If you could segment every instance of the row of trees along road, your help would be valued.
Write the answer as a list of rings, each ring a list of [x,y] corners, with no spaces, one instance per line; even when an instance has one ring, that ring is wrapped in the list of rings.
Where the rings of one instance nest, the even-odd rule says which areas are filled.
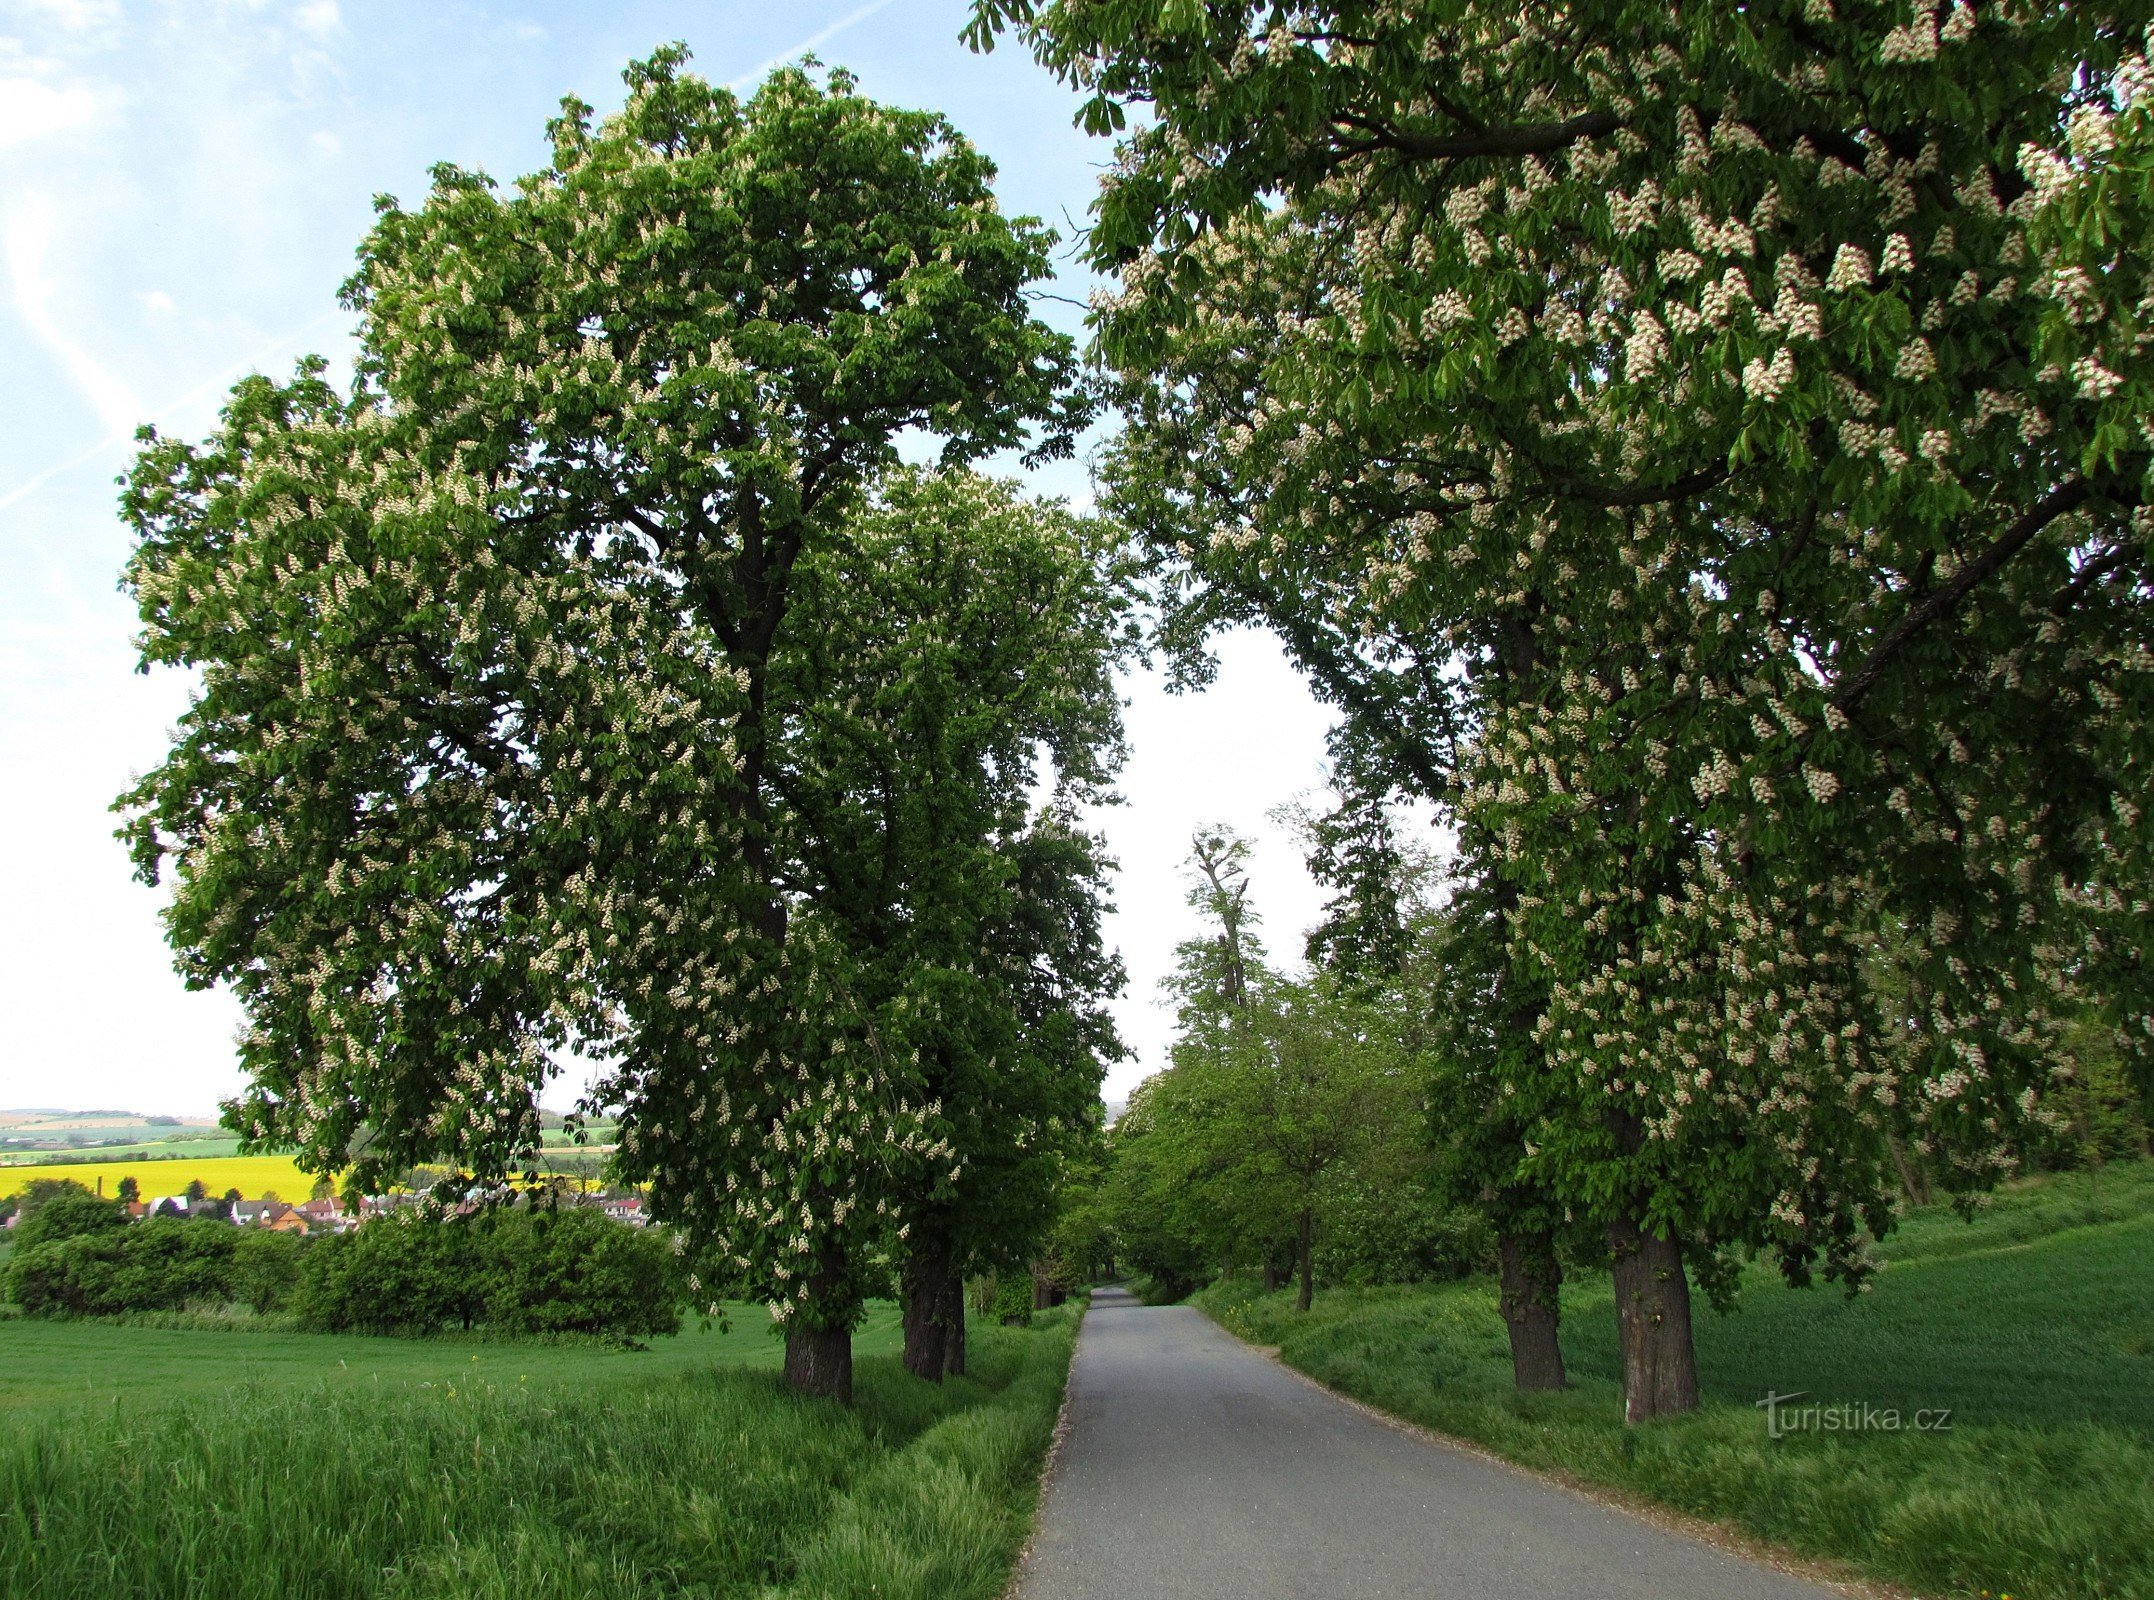
[[[2150,1041],[2145,939],[2150,698],[2154,99],[2140,4],[1797,0],[1738,6],[1250,4],[1243,0],[977,0],[974,42],[1012,30],[1086,96],[1085,124],[1125,134],[1094,211],[1090,256],[1119,282],[1097,305],[1098,349],[1129,421],[1107,464],[1108,500],[1150,551],[1170,637],[1197,678],[1209,629],[1242,622],[1274,628],[1342,718],[1338,762],[1349,792],[1432,801],[1456,823],[1463,860],[1451,977],[1460,1032],[1442,1106],[1502,1235],[1520,1379],[1554,1382],[1555,1231],[1591,1228],[1614,1259],[1630,1419],[1696,1405],[1689,1284],[1726,1294],[1739,1256],[1767,1251],[1793,1280],[1861,1278],[1864,1236],[1888,1226],[1901,1150],[1958,1192],[1991,1184],[2072,1064],[2056,1019],[2089,1001],[2144,1075]],[[1889,932],[1913,999],[1890,1030],[1863,963]]]
[[[1284,1267],[1298,1282],[1298,1304],[1306,1311],[1313,1295],[1318,1231],[1339,1238],[1342,1215],[1359,1195],[1380,1192],[1404,1210],[1428,1183],[1428,1150],[1421,1126],[1422,1074],[1411,1043],[1365,992],[1356,992],[1324,970],[1298,981],[1273,970],[1258,935],[1247,870],[1248,842],[1216,827],[1195,836],[1190,900],[1204,933],[1184,943],[1170,987],[1178,1004],[1178,1033],[1170,1068],[1141,1085],[1111,1132],[1109,1172],[1097,1179],[1121,1266],[1147,1273],[1172,1290],[1185,1290],[1216,1271],[1254,1265],[1271,1287]]]
[[[1024,1258],[1045,1222],[1059,1161],[1095,1124],[1099,1075],[1116,1046],[1100,1008],[1120,977],[1099,939],[1101,858],[1072,818],[1109,780],[1121,753],[1110,661],[1123,644],[1124,583],[1096,526],[966,472],[965,463],[1010,446],[1065,452],[1085,412],[1071,397],[1073,345],[1032,316],[1026,287],[1047,275],[1050,233],[998,211],[989,163],[937,116],[876,105],[841,72],[778,71],[747,102],[689,75],[676,49],[629,68],[626,106],[602,123],[572,100],[551,127],[552,164],[509,189],[446,165],[415,212],[384,199],[346,291],[362,351],[348,394],[308,363],[290,383],[248,379],[202,446],[145,435],[123,502],[140,542],[127,576],[145,623],[144,663],[193,669],[201,687],[166,760],[119,802],[141,875],[173,871],[169,934],[189,982],[229,984],[247,1009],[239,1131],[366,1183],[428,1161],[489,1181],[534,1174],[540,1088],[568,1051],[602,1064],[594,1102],[620,1109],[620,1165],[685,1237],[699,1293],[768,1301],[786,1328],[788,1381],[811,1392],[850,1395],[850,1328],[897,1263],[907,1295],[907,1362],[932,1378],[963,1362],[955,1284],[963,1273]],[[895,441],[908,430],[941,441],[940,470],[899,472]]]

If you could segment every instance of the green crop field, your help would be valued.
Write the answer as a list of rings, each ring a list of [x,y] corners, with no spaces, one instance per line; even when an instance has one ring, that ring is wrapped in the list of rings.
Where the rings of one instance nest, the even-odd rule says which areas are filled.
[[[236,1136],[216,1137],[194,1136],[181,1138],[99,1143],[65,1151],[14,1151],[0,1158],[0,1165],[44,1166],[143,1160],[174,1160],[227,1158],[239,1155],[239,1141]]]
[[[1229,1327],[1329,1385],[1407,1419],[1485,1444],[1520,1462],[1623,1490],[1924,1592],[2140,1600],[2154,1597],[2154,1163],[2021,1185],[1967,1223],[1944,1209],[1918,1213],[1882,1247],[1873,1291],[1851,1299],[1836,1289],[1789,1290],[1761,1267],[1747,1273],[1739,1308],[1723,1318],[1696,1304],[1704,1410],[1639,1429],[1624,1429],[1612,1299],[1606,1274],[1581,1274],[1563,1290],[1563,1345],[1574,1386],[1561,1394],[1521,1395],[1510,1386],[1508,1347],[1488,1282],[1321,1293],[1309,1315],[1294,1314],[1291,1297],[1236,1283],[1204,1292],[1198,1302]],[[1867,1413],[1863,1431],[1809,1431],[1772,1440],[1758,1402],[1768,1391]],[[1949,1429],[1914,1430],[1914,1413],[1950,1410]]]
[[[17,1320],[0,1324],[0,1568],[10,1600],[85,1600],[117,1594],[213,1594],[247,1600],[354,1596],[467,1600],[696,1595],[990,1597],[999,1594],[1026,1528],[1074,1337],[1074,1309],[1044,1315],[1031,1331],[975,1326],[971,1377],[932,1387],[897,1365],[895,1315],[883,1306],[857,1337],[859,1403],[852,1410],[785,1394],[774,1377],[781,1350],[760,1310],[729,1334],[693,1330],[636,1353],[593,1344],[404,1340]]]

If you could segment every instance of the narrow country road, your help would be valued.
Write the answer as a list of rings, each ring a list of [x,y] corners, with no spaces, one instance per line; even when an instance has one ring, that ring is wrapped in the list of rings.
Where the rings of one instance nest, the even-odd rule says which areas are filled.
[[[1026,1600],[1631,1600],[1821,1600],[1835,1591],[1781,1574],[1476,1458],[1385,1426],[1244,1347],[1191,1307],[1146,1307],[1121,1289],[1097,1291],[1082,1329],[1070,1382],[1069,1427],[1041,1508],[1039,1531],[1017,1592]]]

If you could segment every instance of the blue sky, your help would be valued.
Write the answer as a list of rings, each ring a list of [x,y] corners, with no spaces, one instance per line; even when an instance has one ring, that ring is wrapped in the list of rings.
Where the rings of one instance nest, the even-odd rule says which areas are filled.
[[[137,423],[189,437],[206,431],[230,382],[249,369],[282,370],[307,350],[341,358],[349,324],[334,301],[381,191],[415,202],[429,166],[445,159],[507,180],[543,162],[543,124],[570,91],[606,110],[619,103],[621,65],[664,41],[686,40],[702,75],[744,87],[806,49],[851,68],[878,99],[941,110],[999,162],[1004,209],[1044,216],[1067,236],[1081,223],[1107,148],[1072,128],[1073,98],[1009,41],[984,58],[958,43],[964,0],[849,0],[812,4],[413,5],[388,0],[0,0],[0,1108],[40,1104],[202,1114],[239,1087],[230,1045],[238,1014],[224,995],[187,994],[169,968],[152,891],[132,884],[105,807],[132,775],[154,764],[188,691],[180,675],[135,676],[131,612],[115,585],[128,548],[112,489]],[[1278,952],[1293,951],[1318,897],[1266,812],[1320,781],[1324,718],[1271,643],[1246,636],[1227,642],[1221,683],[1203,697],[1169,697],[1144,673],[1130,679],[1128,803],[1101,818],[1122,867],[1114,932],[1132,972],[1120,1022],[1140,1058],[1114,1074],[1112,1095],[1163,1064],[1169,1024],[1155,991],[1187,926],[1179,867],[1194,825],[1222,820],[1261,836],[1256,893]],[[1039,490],[1081,499],[1090,492],[1082,463],[1036,473]],[[1065,242],[1061,294],[1081,302],[1088,284]],[[1050,301],[1043,311],[1076,331],[1081,312]]]

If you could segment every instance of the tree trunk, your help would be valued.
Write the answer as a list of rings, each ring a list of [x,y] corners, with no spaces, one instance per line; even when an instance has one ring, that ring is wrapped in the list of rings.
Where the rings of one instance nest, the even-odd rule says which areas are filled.
[[[1048,1309],[1053,1305],[1054,1284],[1045,1265],[1035,1261],[1031,1266],[1032,1291],[1032,1308],[1035,1312]]]
[[[819,1266],[808,1282],[809,1294],[805,1304],[796,1304],[792,1320],[787,1327],[784,1382],[800,1393],[829,1398],[850,1406],[854,1395],[850,1329],[844,1325],[828,1328],[811,1326],[808,1318],[834,1294],[844,1279],[846,1266],[844,1251],[833,1241],[824,1242]]]
[[[833,1399],[849,1406],[853,1400],[852,1357],[849,1329],[813,1329],[796,1323],[787,1330],[784,1378],[786,1385],[802,1394]]]
[[[1313,1300],[1313,1214],[1311,1208],[1303,1207],[1297,1219],[1297,1252],[1299,1279],[1297,1311],[1308,1312]]]
[[[944,1374],[951,1376],[963,1376],[967,1369],[966,1306],[962,1276],[954,1271],[949,1275],[945,1288]]]
[[[1932,1202],[1933,1195],[1926,1176],[1913,1166],[1897,1139],[1888,1134],[1886,1140],[1889,1152],[1896,1167],[1904,1193],[1911,1204],[1924,1207]]]
[[[953,1276],[950,1250],[946,1243],[920,1243],[908,1253],[901,1274],[901,1319],[903,1335],[903,1363],[908,1371],[931,1382],[940,1383],[948,1368],[950,1286]]]
[[[1608,1226],[1623,1364],[1626,1422],[1633,1425],[1659,1417],[1693,1411],[1700,1405],[1688,1286],[1679,1245],[1644,1231],[1627,1215]]]
[[[1567,1387],[1567,1377],[1558,1339],[1560,1270],[1551,1236],[1544,1232],[1499,1234],[1500,1308],[1508,1332],[1516,1386],[1522,1390],[1553,1390]]]
[[[1279,1275],[1276,1265],[1267,1258],[1261,1266],[1260,1286],[1263,1292],[1268,1293],[1276,1291],[1279,1286]]]

